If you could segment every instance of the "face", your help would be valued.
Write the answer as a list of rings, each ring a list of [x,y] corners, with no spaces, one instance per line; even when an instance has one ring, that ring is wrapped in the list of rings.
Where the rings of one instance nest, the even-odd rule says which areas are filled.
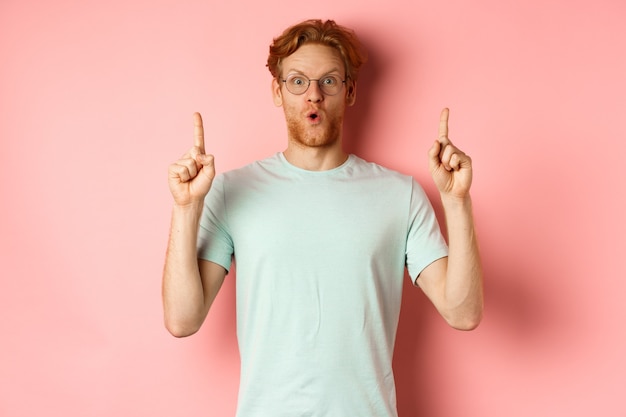
[[[287,125],[290,142],[307,147],[327,147],[340,143],[345,107],[354,104],[355,94],[355,85],[348,79],[337,95],[324,95],[316,81],[311,82],[306,92],[300,95],[295,95],[288,91],[282,81],[273,80],[273,95],[275,105],[283,107]],[[314,80],[320,79],[329,75],[337,76],[340,80],[345,80],[345,67],[338,51],[328,46],[316,44],[305,44],[294,53],[283,60],[282,65],[281,80],[286,79],[291,75],[299,75]]]

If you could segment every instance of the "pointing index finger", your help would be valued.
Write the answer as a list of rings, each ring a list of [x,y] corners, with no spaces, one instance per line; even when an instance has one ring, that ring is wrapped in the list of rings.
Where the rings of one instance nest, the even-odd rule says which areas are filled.
[[[439,128],[439,133],[438,137],[440,141],[444,141],[448,140],[448,126],[449,110],[448,108],[444,108],[441,113],[440,117]]]
[[[201,153],[205,153],[204,137],[203,122],[200,113],[196,112],[194,115],[194,146],[200,149]]]

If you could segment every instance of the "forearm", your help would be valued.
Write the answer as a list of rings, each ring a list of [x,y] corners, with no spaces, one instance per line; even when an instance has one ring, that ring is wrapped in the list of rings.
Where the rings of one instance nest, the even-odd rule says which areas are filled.
[[[449,252],[444,294],[449,315],[452,321],[456,322],[460,328],[474,328],[479,323],[482,316],[483,304],[483,282],[481,262],[474,224],[471,199],[469,195],[464,199],[458,199],[442,197],[442,201],[445,213],[448,236]]]
[[[200,326],[206,315],[207,309],[205,305],[204,291],[197,258],[197,238],[199,222],[202,211],[202,203],[191,206],[181,207],[175,205],[172,212],[171,227],[163,274],[163,283],[162,292],[166,328],[175,336],[184,336],[195,332]]]

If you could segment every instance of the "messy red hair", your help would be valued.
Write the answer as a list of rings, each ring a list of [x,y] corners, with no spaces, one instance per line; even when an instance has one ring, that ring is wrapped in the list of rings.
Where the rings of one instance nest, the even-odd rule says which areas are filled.
[[[307,20],[288,28],[279,37],[275,38],[270,46],[267,65],[273,77],[277,79],[281,77],[281,66],[282,60],[292,54],[303,44],[314,43],[329,46],[336,49],[340,54],[344,63],[347,77],[356,82],[361,67],[366,61],[366,54],[354,31],[337,24],[332,20]]]

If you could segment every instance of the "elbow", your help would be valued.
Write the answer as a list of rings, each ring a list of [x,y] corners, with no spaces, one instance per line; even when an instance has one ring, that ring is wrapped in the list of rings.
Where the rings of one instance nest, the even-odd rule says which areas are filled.
[[[469,331],[476,329],[481,322],[483,317],[484,303],[482,289],[476,296],[465,298],[464,302],[458,304],[448,305],[443,315],[449,325],[456,330]]]
[[[173,336],[177,338],[182,338],[190,336],[196,333],[200,328],[200,326],[194,323],[186,323],[185,321],[169,319],[166,316],[165,321],[165,326],[168,332]]]
[[[453,328],[457,330],[466,331],[472,331],[478,327],[482,319],[481,315],[476,317],[465,317],[460,319],[448,320],[448,324]]]
[[[457,330],[466,331],[470,331],[476,329],[479,325],[482,320],[483,315],[483,311],[482,307],[480,308],[476,308],[471,311],[467,311],[450,314],[444,316],[448,325]]]
[[[198,331],[196,330],[189,330],[182,328],[175,328],[167,327],[167,329],[171,335],[177,338],[184,338],[192,335],[196,333]]]

